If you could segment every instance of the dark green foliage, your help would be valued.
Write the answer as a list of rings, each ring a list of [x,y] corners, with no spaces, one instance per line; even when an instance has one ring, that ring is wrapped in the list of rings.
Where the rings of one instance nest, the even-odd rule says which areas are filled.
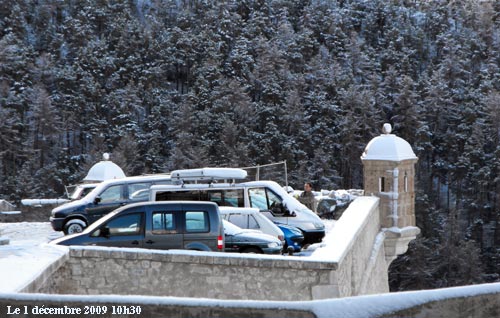
[[[395,133],[409,141],[417,155],[417,224],[424,234],[403,259],[394,264],[393,289],[433,287],[498,280],[500,159],[500,18],[500,5],[493,1],[261,1],[103,1],[12,0],[0,3],[0,198],[16,201],[26,197],[56,197],[63,194],[63,185],[78,183],[92,164],[100,160],[103,152],[112,152],[112,159],[131,175],[205,166],[252,166],[287,160],[289,184],[300,189],[304,181],[312,181],[316,188],[362,188],[362,169],[360,156],[369,140],[380,133],[383,122],[392,122]],[[485,276],[451,257],[467,257],[469,253]],[[421,285],[409,284],[402,270]],[[459,262],[460,271],[447,263],[451,260]]]

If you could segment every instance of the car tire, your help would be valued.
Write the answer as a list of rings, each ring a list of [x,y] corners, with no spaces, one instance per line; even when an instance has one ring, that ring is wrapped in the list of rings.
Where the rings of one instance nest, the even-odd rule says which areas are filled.
[[[66,224],[64,226],[64,233],[67,234],[73,234],[82,232],[85,228],[86,227],[86,223],[82,220],[78,219],[73,219],[66,222]]]
[[[241,252],[244,253],[261,254],[263,253],[260,249],[252,247],[248,247],[250,248],[246,248]]]

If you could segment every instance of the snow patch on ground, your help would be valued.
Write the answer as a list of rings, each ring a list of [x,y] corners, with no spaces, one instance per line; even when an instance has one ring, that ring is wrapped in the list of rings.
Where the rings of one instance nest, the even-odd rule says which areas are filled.
[[[21,222],[17,223],[0,223],[0,232],[2,236],[9,238],[12,242],[16,242],[19,244],[26,244],[28,245],[33,244],[44,243],[59,237],[63,236],[63,233],[54,231],[53,230],[49,222]]]
[[[45,243],[57,237],[62,236],[62,232],[56,232],[52,230],[50,223],[46,222],[21,222],[19,223],[0,223],[0,232],[2,236],[10,239],[10,244],[0,246],[0,292],[14,292],[20,290],[45,271],[48,266],[67,253],[67,248],[46,245]]]

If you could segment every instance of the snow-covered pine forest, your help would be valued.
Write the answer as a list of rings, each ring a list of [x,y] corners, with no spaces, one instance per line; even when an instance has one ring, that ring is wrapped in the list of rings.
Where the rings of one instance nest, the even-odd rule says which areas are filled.
[[[500,2],[492,0],[437,1],[401,0],[288,1],[240,0],[214,1],[105,1],[11,0],[0,3],[0,198],[15,202],[22,198],[61,197],[64,185],[77,183],[104,152],[112,152],[112,158],[128,175],[163,172],[176,168],[211,166],[241,167],[287,160],[289,183],[299,189],[305,180],[312,180],[316,189],[362,188],[361,154],[368,141],[380,133],[383,122],[393,123],[394,133],[410,142],[419,159],[417,169],[417,223],[423,234],[391,268],[391,288],[401,290],[454,286],[499,280],[500,206]]]

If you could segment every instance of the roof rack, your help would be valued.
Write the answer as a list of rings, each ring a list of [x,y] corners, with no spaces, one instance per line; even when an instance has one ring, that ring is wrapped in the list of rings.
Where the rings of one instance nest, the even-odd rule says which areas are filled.
[[[185,182],[186,181],[202,181],[210,183],[219,180],[230,180],[245,179],[247,176],[247,171],[242,169],[234,168],[199,168],[197,169],[193,169],[175,170],[171,172],[171,179],[173,180]]]

